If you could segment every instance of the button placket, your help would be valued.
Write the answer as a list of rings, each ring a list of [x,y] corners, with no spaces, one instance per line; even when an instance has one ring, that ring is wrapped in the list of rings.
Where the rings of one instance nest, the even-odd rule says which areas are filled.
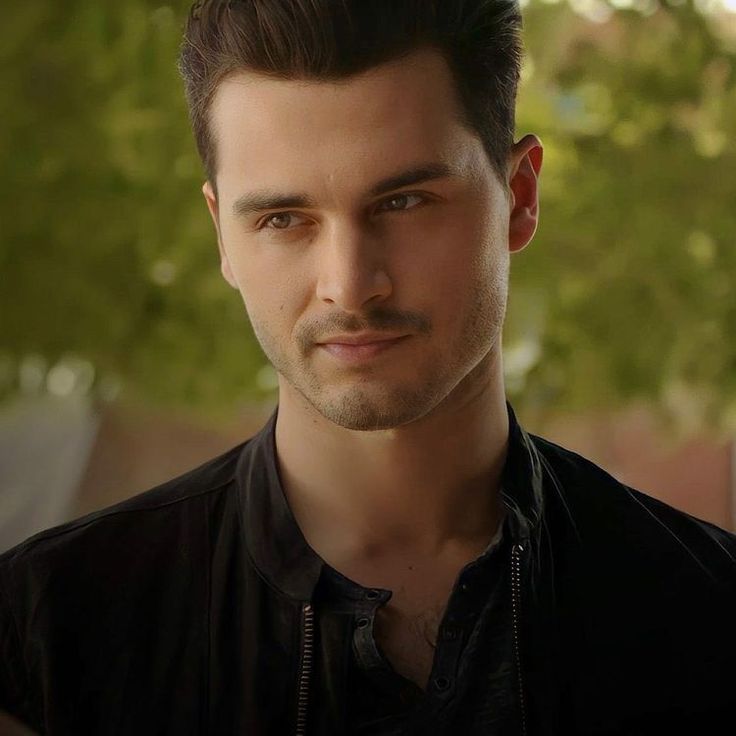
[[[435,695],[444,699],[451,696],[455,689],[455,681],[462,653],[465,629],[473,624],[472,619],[476,616],[473,586],[465,579],[458,583],[451,597],[446,614],[440,628],[434,668],[430,682],[431,688]]]
[[[384,663],[375,641],[374,632],[375,615],[378,608],[389,596],[387,592],[375,589],[368,589],[363,595],[365,602],[361,604],[355,614],[354,621],[353,641],[355,654],[365,668],[381,667]]]
[[[443,697],[450,695],[453,691],[463,645],[463,630],[457,626],[449,626],[442,631],[436,652],[435,667],[432,674],[431,682],[435,693]]]

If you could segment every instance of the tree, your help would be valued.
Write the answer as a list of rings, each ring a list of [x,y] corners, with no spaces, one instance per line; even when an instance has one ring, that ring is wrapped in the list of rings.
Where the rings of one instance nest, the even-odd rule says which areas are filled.
[[[689,5],[665,6],[642,4],[643,10],[609,11],[600,3],[598,23],[574,15],[569,7],[539,4],[527,9],[529,55],[520,103],[519,128],[539,131],[546,146],[540,231],[528,252],[514,261],[509,347],[521,346],[515,391],[524,402],[570,409],[612,408],[637,400],[649,401],[679,426],[736,428],[736,299],[732,296],[736,262],[734,250],[736,179],[736,80],[734,72],[735,34],[713,24],[726,18],[701,14]]]
[[[735,218],[736,45],[726,23],[736,17],[705,15],[687,3],[659,7],[653,0],[636,0],[638,9],[614,9],[599,0],[576,0],[575,7],[534,1],[525,8],[527,59],[519,105],[518,132],[538,131],[545,145],[540,229],[529,249],[513,257],[511,300],[505,340],[509,393],[516,406],[555,409],[614,407],[636,400],[649,400],[676,422],[736,428],[736,301],[733,296]],[[7,397],[40,383],[58,392],[87,389],[107,394],[117,381],[127,397],[219,415],[273,390],[268,367],[249,329],[242,302],[220,278],[214,236],[199,190],[202,179],[175,64],[188,1],[167,5],[137,0],[106,4],[40,1],[13,4],[5,13],[0,49],[1,161],[4,173],[1,198],[0,393]]]

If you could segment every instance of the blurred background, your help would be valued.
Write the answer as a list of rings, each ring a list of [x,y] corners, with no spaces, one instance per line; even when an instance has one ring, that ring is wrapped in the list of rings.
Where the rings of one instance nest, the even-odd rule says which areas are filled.
[[[4,7],[0,42],[0,551],[34,533],[147,489],[239,443],[259,429],[275,405],[275,377],[251,334],[241,299],[220,277],[215,238],[200,190],[202,178],[175,63],[189,2],[29,0]],[[508,395],[524,427],[588,456],[625,482],[724,528],[736,529],[736,253],[736,0],[530,0],[524,4],[526,56],[519,102],[517,136],[536,131],[545,143],[540,230],[531,246],[512,259],[512,285],[505,341]]]

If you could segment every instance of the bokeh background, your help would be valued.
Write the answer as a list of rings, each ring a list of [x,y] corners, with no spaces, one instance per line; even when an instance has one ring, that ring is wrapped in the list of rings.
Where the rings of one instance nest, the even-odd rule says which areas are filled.
[[[259,428],[275,404],[275,377],[251,334],[240,297],[221,279],[213,231],[200,192],[201,174],[175,63],[189,1],[120,0],[113,4],[80,0],[25,0],[4,7],[0,34],[0,550],[38,531],[146,489],[244,440]],[[536,131],[545,143],[540,230],[531,246],[513,258],[510,308],[504,340],[508,395],[525,427],[585,454],[628,483],[728,529],[736,527],[736,291],[736,0],[530,0],[524,4],[526,56],[518,113],[517,135]]]

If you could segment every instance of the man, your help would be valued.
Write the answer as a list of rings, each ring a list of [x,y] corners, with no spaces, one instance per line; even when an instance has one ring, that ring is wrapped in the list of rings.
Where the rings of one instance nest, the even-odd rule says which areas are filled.
[[[279,376],[279,408],[259,435],[184,476],[104,511],[36,536],[0,558],[1,706],[48,734],[595,734],[708,733],[724,717],[734,718],[735,536],[620,484],[586,459],[524,432],[504,398],[501,345],[510,253],[521,250],[536,232],[542,145],[534,135],[512,140],[520,52],[518,7],[511,1],[243,0],[197,3],[190,16],[181,61],[197,141],[207,174],[203,192],[217,232],[222,275],[243,297],[256,336]]]

